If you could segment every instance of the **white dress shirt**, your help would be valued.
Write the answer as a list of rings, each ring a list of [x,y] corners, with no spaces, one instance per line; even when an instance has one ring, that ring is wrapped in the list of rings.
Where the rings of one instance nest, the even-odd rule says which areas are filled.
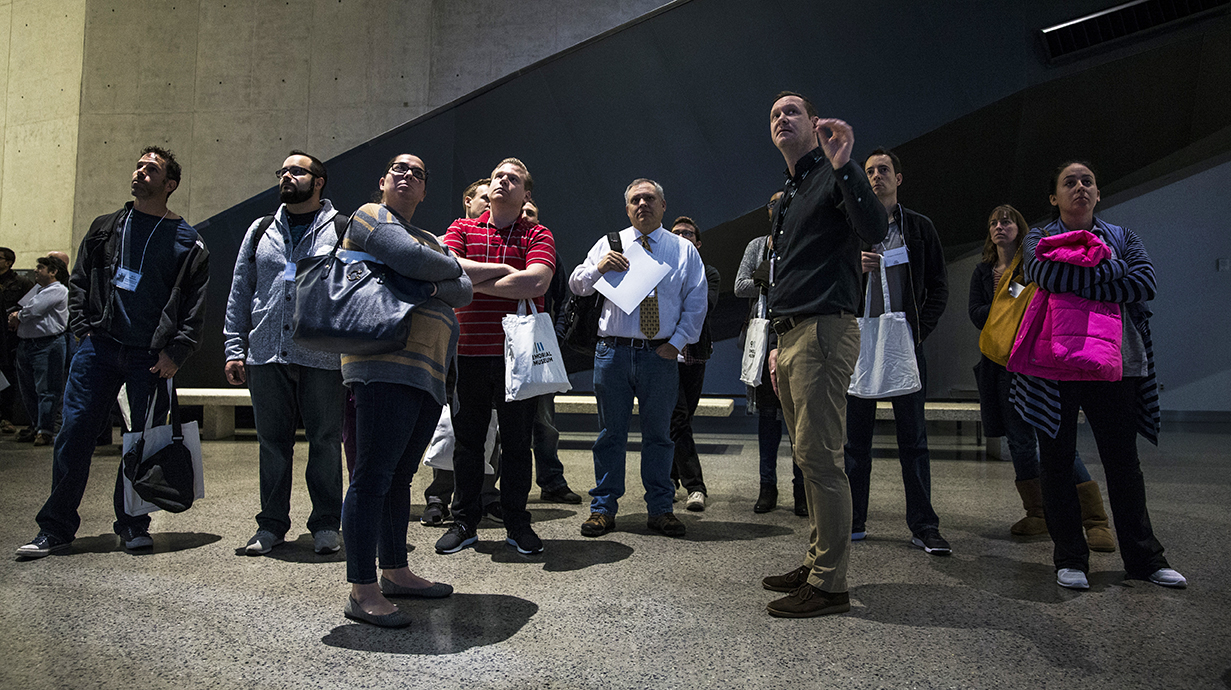
[[[640,306],[628,315],[609,300],[604,300],[599,322],[598,335],[652,340],[666,339],[679,351],[687,344],[697,342],[707,310],[707,285],[704,268],[698,252],[692,243],[667,231],[661,226],[648,234],[651,255],[671,269],[656,286],[660,326],[657,334],[642,334],[640,330]],[[594,285],[602,275],[598,269],[598,263],[611,248],[604,234],[589,251],[584,262],[575,268],[568,282],[573,293],[582,296],[595,293]],[[623,247],[629,247],[641,233],[631,226],[619,232]]]

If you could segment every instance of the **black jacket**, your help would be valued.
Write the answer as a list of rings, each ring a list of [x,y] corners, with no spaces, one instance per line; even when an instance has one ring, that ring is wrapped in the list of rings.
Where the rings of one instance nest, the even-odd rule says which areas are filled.
[[[895,213],[906,243],[909,259],[909,274],[912,291],[904,297],[904,309],[917,345],[922,343],[935,328],[946,307],[948,294],[946,265],[940,240],[931,220],[925,216],[905,208],[899,204]],[[866,295],[868,274],[864,273],[862,281],[863,290]]]
[[[117,267],[118,225],[132,208],[131,201],[122,209],[95,219],[81,244],[76,264],[71,275],[71,287],[69,299],[70,327],[78,339],[95,330],[112,334],[114,311],[112,279]],[[154,352],[165,350],[174,363],[179,367],[199,347],[205,314],[206,292],[209,276],[208,263],[209,251],[198,236],[195,244],[182,259],[169,300],[163,310],[149,347]]]

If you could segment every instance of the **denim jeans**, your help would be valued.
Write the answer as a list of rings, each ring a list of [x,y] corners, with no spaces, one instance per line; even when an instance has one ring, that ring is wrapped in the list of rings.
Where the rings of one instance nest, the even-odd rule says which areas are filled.
[[[481,504],[485,509],[492,504],[499,504],[501,500],[500,488],[496,485],[500,477],[500,453],[497,415],[493,410],[489,428],[486,433],[494,441],[490,446],[485,444],[485,455],[494,472],[490,474],[485,473],[480,494]],[[433,468],[433,478],[424,493],[425,501],[430,502],[451,503],[451,509],[455,512],[460,509],[461,503],[456,494],[454,474],[453,470]],[[433,444],[438,440],[434,435],[432,440]]]
[[[290,528],[290,499],[293,480],[292,459],[298,419],[302,417],[309,448],[304,478],[313,507],[306,524],[310,532],[339,529],[342,509],[342,478],[341,435],[345,401],[345,392],[340,371],[275,363],[246,367],[259,446],[259,465],[261,509],[256,518],[259,528],[283,537]]]
[[[65,339],[62,334],[38,338],[20,339],[17,348],[17,367],[18,381],[24,405],[33,427],[40,433],[53,434],[55,429],[56,405],[62,397],[64,382]]]
[[[759,470],[760,484],[765,485],[777,486],[777,472],[778,454],[783,432],[783,422],[781,418],[781,408],[777,406],[768,406],[759,408],[758,439],[760,461]],[[802,474],[798,466],[791,458],[791,462],[793,487],[802,487]]]
[[[456,491],[455,521],[474,529],[484,514],[482,498],[485,476],[484,448],[492,410],[496,411],[499,429],[500,467],[500,501],[505,525],[510,534],[530,525],[530,515],[526,508],[532,473],[531,428],[537,405],[536,399],[506,402],[504,394],[504,360],[502,356],[469,356],[457,358],[458,377],[455,398],[458,404],[452,415],[456,441],[454,455],[454,480]]]
[[[410,485],[439,419],[442,407],[428,392],[411,386],[382,382],[353,384],[356,419],[356,464],[343,506],[343,522],[346,538],[347,582],[359,584],[377,583],[376,563],[378,557],[381,569],[397,569],[408,565],[406,541],[410,516]]]
[[[51,494],[36,517],[41,530],[67,541],[73,540],[80,525],[78,509],[84,493],[97,438],[110,418],[110,412],[121,387],[125,383],[133,419],[143,418],[147,400],[154,384],[160,379],[148,370],[157,362],[157,355],[144,348],[123,345],[105,336],[95,334],[82,341],[71,365],[64,397],[63,424],[55,440]],[[123,464],[117,470],[113,501],[116,520],[112,529],[118,534],[125,527],[149,528],[149,515],[129,516],[124,511]]]
[[[921,346],[916,346],[916,357],[923,386],[918,392],[889,398],[893,408],[899,459],[905,492],[906,520],[912,534],[918,536],[925,530],[938,528],[939,520],[932,507],[930,495],[930,457],[927,444],[925,411],[926,389],[926,364]],[[872,459],[871,455],[877,400],[860,398],[847,395],[847,441],[844,448],[846,471],[850,481],[852,500],[852,532],[865,531],[868,508]]]
[[[1142,579],[1158,569],[1169,567],[1163,555],[1164,548],[1154,535],[1147,508],[1144,481],[1136,446],[1137,388],[1140,378],[1127,377],[1118,382],[1056,382],[1060,396],[1060,427],[1054,439],[1043,433],[1038,434],[1045,519],[1054,544],[1055,569],[1074,568],[1088,573],[1089,551],[1083,532],[1081,506],[1072,477],[1072,458],[1076,445],[1078,410],[1084,410],[1105,471],[1106,486],[1121,556],[1128,576]]]
[[[1036,479],[1040,476],[1040,466],[1035,428],[1020,417],[1009,398],[1012,375],[1004,367],[985,359],[980,365],[988,367],[994,378],[1005,432],[1015,473],[1015,480],[1020,482]],[[1074,450],[1073,475],[1075,485],[1092,480],[1079,454]]]
[[[671,415],[670,436],[675,445],[673,464],[671,475],[672,480],[682,485],[689,494],[696,492],[707,493],[693,435],[692,422],[703,389],[705,372],[705,361],[694,364],[677,363],[679,375],[678,397]]]
[[[616,345],[600,340],[596,347],[593,383],[596,396],[600,431],[593,446],[596,486],[591,491],[591,511],[616,516],[619,502],[625,491],[626,449],[634,396],[639,401],[639,421],[642,441],[641,472],[648,514],[652,516],[673,512],[672,502],[674,489],[670,476],[675,446],[670,437],[670,418],[678,396],[678,369],[676,359],[663,359],[652,349]]]
[[[568,486],[564,474],[563,466],[558,454],[559,432],[554,424],[554,404],[555,394],[547,394],[536,398],[537,406],[532,429],[532,446],[535,464],[536,482],[543,491],[556,491],[564,489]]]

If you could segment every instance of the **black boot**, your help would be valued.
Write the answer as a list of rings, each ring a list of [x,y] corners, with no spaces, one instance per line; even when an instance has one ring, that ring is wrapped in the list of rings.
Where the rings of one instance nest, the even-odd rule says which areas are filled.
[[[761,484],[759,496],[753,508],[754,513],[766,513],[772,511],[776,506],[778,495],[778,491],[776,485],[770,484]]]
[[[794,514],[801,517],[807,517],[809,513],[805,491],[803,485],[794,485]]]

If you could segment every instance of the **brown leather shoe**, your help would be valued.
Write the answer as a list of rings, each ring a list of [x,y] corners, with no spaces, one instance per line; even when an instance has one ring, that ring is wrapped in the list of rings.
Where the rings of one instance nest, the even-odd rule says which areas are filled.
[[[615,526],[615,518],[607,514],[598,512],[592,512],[590,516],[582,525],[580,530],[582,535],[588,537],[595,537],[600,536],[614,530]]]
[[[43,433],[38,433],[33,442],[33,446],[44,446],[51,445],[54,439],[51,434]]]
[[[806,566],[800,566],[800,567],[783,575],[777,576],[770,576],[763,579],[762,584],[764,589],[777,592],[791,592],[807,582],[811,569]]]
[[[807,618],[847,612],[851,609],[848,592],[831,593],[819,589],[810,584],[805,583],[785,597],[767,604],[767,611],[772,617]]]
[[[663,513],[663,514],[649,517],[647,521],[647,527],[652,530],[659,532],[667,536],[676,537],[685,535],[686,529],[683,523],[678,520],[673,513]]]

